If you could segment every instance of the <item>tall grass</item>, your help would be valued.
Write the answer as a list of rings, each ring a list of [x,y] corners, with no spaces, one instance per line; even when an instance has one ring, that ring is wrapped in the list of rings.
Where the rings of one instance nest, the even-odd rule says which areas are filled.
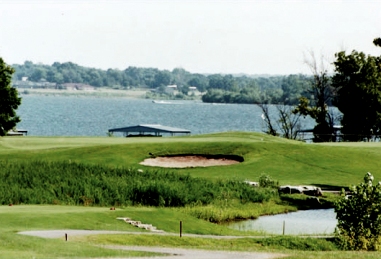
[[[181,211],[200,219],[215,223],[219,223],[232,221],[239,220],[249,219],[253,219],[257,218],[262,215],[271,215],[296,211],[296,207],[285,205],[280,205],[273,201],[261,203],[243,203],[237,200],[233,200],[231,201],[216,201],[209,205],[205,206],[187,206],[181,209]]]
[[[261,202],[268,201],[278,194],[270,189],[257,189],[237,180],[221,180],[215,181],[192,177],[188,175],[181,175],[166,171],[141,171],[133,169],[119,168],[114,168],[98,165],[88,165],[77,163],[36,161],[15,163],[0,161],[0,204],[51,204],[117,206],[124,205],[141,205],[171,207],[180,207],[193,204],[206,205],[219,200],[238,200],[242,203],[251,202]]]

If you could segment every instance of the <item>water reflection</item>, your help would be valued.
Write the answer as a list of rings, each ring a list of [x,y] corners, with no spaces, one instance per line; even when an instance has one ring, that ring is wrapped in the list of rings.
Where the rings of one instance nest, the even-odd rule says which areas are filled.
[[[229,227],[235,229],[243,231],[261,231],[272,234],[283,234],[283,222],[285,222],[285,235],[306,234],[331,234],[333,233],[337,223],[336,216],[334,209],[322,209],[320,210],[308,210],[270,216],[263,216],[255,220],[248,220],[229,224]]]

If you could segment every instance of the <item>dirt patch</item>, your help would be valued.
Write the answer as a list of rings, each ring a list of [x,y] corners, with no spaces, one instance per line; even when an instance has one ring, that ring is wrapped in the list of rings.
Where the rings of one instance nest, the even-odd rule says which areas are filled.
[[[178,155],[174,156],[155,157],[146,159],[140,163],[141,165],[161,167],[170,168],[179,168],[198,167],[221,166],[236,164],[242,162],[244,158],[237,156],[233,156],[211,155],[207,156],[203,155]]]

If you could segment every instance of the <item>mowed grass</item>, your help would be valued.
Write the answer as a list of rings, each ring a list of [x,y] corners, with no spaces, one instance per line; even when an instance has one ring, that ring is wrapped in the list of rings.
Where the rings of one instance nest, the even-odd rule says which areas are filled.
[[[200,177],[215,179],[220,178],[229,178],[256,181],[262,173],[268,174],[274,179],[278,180],[280,184],[313,184],[344,187],[360,182],[364,174],[369,171],[378,179],[381,178],[381,173],[379,169],[381,165],[381,143],[364,143],[310,144],[273,137],[258,133],[241,133],[229,132],[223,133],[185,137],[149,138],[93,137],[95,138],[77,137],[56,138],[50,137],[26,137],[18,138],[12,137],[0,138],[0,158],[13,161],[29,159],[30,160],[69,161],[92,164],[100,164],[115,167],[138,168],[145,170],[149,170],[154,168],[138,164],[145,159],[150,157],[149,152],[159,156],[178,154],[231,154],[243,156],[245,161],[239,164],[227,166],[201,167],[178,169],[166,169],[170,171]]]
[[[116,215],[125,214],[120,211],[110,211],[105,208],[89,208],[69,206],[0,206],[0,258],[81,258],[104,257],[114,257],[143,256],[153,255],[153,253],[120,251],[101,248],[90,244],[74,242],[69,243],[64,241],[64,237],[56,239],[48,239],[17,234],[19,231],[59,229],[86,229],[88,230],[99,229],[123,231],[139,231],[138,229],[116,219]],[[140,213],[144,213],[143,209]]]
[[[69,235],[69,242],[65,242],[64,237],[53,239],[47,239],[16,234],[21,231],[42,230],[63,230],[67,229],[94,230],[106,230],[132,232],[147,232],[115,218],[120,217],[128,217],[139,220],[143,223],[153,223],[157,228],[167,232],[178,233],[180,220],[183,221],[183,233],[192,233],[222,235],[234,235],[247,234],[221,226],[203,221],[182,213],[177,209],[152,208],[144,207],[136,207],[118,208],[114,211],[107,208],[91,207],[47,205],[21,205],[19,206],[0,206],[0,258],[71,258],[114,257],[143,256],[153,255],[153,253],[141,252],[133,252],[105,249],[94,245],[94,242],[76,242],[76,237]],[[121,239],[129,235],[122,235]]]

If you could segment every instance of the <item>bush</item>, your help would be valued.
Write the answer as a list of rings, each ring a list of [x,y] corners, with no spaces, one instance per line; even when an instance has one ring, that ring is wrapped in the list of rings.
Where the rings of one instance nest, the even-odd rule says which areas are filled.
[[[380,250],[381,240],[381,181],[375,185],[373,183],[374,178],[372,174],[368,172],[364,178],[364,182],[350,188],[351,195],[347,196],[343,194],[341,199],[336,202],[335,207],[335,211],[337,215],[338,224],[336,230],[336,234],[338,238],[338,242],[341,248],[348,250]]]
[[[259,186],[265,188],[267,187],[272,188],[278,188],[279,184],[278,182],[274,180],[268,175],[262,173],[259,178]]]

